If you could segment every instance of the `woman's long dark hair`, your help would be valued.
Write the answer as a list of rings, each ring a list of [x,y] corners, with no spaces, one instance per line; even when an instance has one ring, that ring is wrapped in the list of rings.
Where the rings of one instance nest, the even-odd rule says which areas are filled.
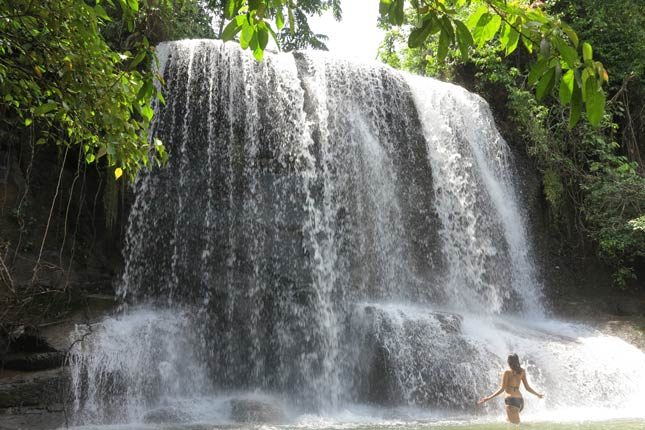
[[[519,374],[523,371],[523,369],[520,364],[519,358],[517,354],[510,354],[508,357],[507,361],[509,366],[512,370],[514,373]]]

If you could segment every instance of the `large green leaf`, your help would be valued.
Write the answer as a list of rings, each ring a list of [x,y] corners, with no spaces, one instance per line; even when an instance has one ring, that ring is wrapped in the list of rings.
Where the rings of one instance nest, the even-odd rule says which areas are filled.
[[[580,87],[575,79],[573,89],[571,100],[571,107],[569,119],[569,128],[572,128],[576,125],[580,118],[582,109],[582,93]]]
[[[540,79],[536,87],[536,98],[541,101],[550,91],[553,87],[556,73],[556,67],[550,67],[544,74]]]
[[[500,15],[493,15],[491,19],[486,23],[480,34],[478,43],[481,45],[486,42],[492,39],[500,28],[502,21]]]
[[[439,41],[437,54],[437,58],[440,62],[444,61],[447,55],[450,43],[450,39],[449,36],[445,30],[442,30],[439,37]]]
[[[225,9],[225,16],[227,19],[231,19],[235,14],[237,10],[236,3],[238,2],[235,0],[227,0],[226,6]]]
[[[557,49],[566,63],[571,69],[575,69],[577,67],[578,59],[578,54],[574,48],[566,44],[566,42],[560,38],[556,37],[555,40],[555,44]]]
[[[253,26],[252,25],[247,23],[247,24],[242,26],[242,29],[240,37],[240,46],[244,49],[246,49],[250,44],[255,34],[255,30]]]
[[[49,102],[44,104],[43,104],[34,109],[34,114],[37,115],[44,115],[58,108],[58,104],[54,102]]]
[[[534,85],[542,76],[545,72],[548,66],[548,58],[540,58],[536,63],[532,65],[528,77],[527,81],[529,85]]]
[[[284,16],[282,10],[282,8],[281,8],[277,10],[275,22],[276,22],[276,26],[280,31],[284,26]]]
[[[414,29],[410,34],[408,41],[408,46],[411,48],[416,48],[421,46],[426,40],[429,35],[435,33],[441,28],[437,20],[436,16],[433,14],[425,18],[423,22],[421,27]]]
[[[584,62],[591,61],[593,57],[593,50],[590,44],[586,42],[585,41],[582,45],[582,50],[583,58]]]
[[[575,80],[574,75],[574,70],[568,70],[564,75],[560,83],[559,92],[559,97],[560,101],[564,106],[570,103],[573,91],[574,81]]]
[[[265,49],[268,43],[269,36],[269,32],[264,26],[258,29],[258,41],[259,47],[263,50]]]
[[[240,15],[233,20],[228,23],[222,32],[221,37],[224,41],[232,40],[235,36],[241,30],[243,26],[247,21],[246,16]]]
[[[457,32],[457,41],[459,48],[463,61],[465,61],[468,59],[469,49],[474,43],[473,38],[470,32],[464,23],[458,20],[454,21]]]
[[[604,93],[601,88],[597,88],[594,92],[587,89],[587,99],[585,103],[587,118],[593,126],[598,126],[602,118],[604,112],[605,102],[606,102]]]

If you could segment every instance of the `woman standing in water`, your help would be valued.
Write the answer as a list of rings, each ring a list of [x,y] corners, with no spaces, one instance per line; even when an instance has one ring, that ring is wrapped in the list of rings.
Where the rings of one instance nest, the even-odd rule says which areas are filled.
[[[526,390],[540,398],[543,398],[543,394],[538,393],[531,388],[528,383],[525,370],[521,367],[518,354],[510,354],[507,361],[511,370],[506,370],[503,374],[500,388],[494,393],[479,400],[476,404],[480,405],[506,391],[505,406],[508,421],[514,424],[520,424],[520,418],[519,414],[522,410],[524,406],[524,401],[522,395],[519,390],[520,383],[523,383]]]

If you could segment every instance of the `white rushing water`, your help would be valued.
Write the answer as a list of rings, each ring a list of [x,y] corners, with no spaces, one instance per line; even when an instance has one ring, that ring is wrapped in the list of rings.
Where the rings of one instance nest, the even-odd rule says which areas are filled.
[[[570,421],[645,416],[639,408],[645,398],[645,354],[634,346],[586,326],[547,318],[516,186],[512,154],[495,127],[488,105],[479,97],[453,85],[400,73],[376,64],[355,64],[315,52],[270,55],[260,64],[236,45],[210,41],[181,41],[162,45],[158,50],[167,105],[158,107],[154,128],[171,153],[168,167],[143,173],[137,180],[124,251],[125,271],[118,291],[127,305],[122,312],[76,335],[82,337],[70,355],[74,400],[71,413],[75,424],[138,424],[153,420],[214,424],[230,424],[232,400],[253,400],[284,411],[283,421],[297,427],[338,427],[369,424],[394,425],[401,422],[476,423],[497,418],[502,401],[475,408],[476,399],[495,390],[508,353],[518,351],[534,388],[547,393],[546,399],[527,398],[527,419]]]

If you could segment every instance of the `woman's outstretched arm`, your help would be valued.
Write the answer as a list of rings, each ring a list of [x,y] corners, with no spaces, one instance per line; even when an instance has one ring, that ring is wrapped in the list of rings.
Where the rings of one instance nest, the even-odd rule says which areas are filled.
[[[537,392],[531,387],[530,386],[528,383],[526,375],[526,372],[523,372],[522,379],[522,381],[527,391],[531,393],[540,398],[542,398],[545,396],[544,395]]]
[[[476,404],[480,405],[489,400],[497,396],[503,392],[505,388],[506,384],[507,372],[502,373],[502,379],[501,384],[498,390],[492,394],[486,397],[480,399]]]

